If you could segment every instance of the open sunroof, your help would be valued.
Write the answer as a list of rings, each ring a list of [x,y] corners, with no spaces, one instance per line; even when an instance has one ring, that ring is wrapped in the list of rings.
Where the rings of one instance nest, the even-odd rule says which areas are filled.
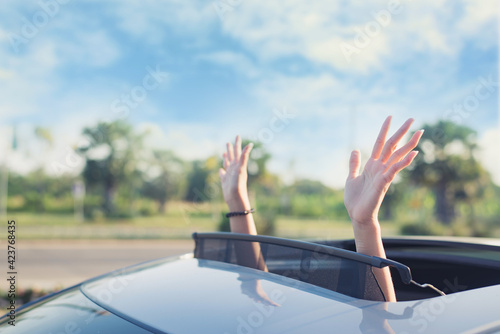
[[[314,243],[259,235],[253,235],[219,232],[221,233],[194,233],[193,237],[196,244],[194,254],[196,258],[230,263],[267,271],[318,286],[356,298],[380,301],[386,300],[373,273],[372,268],[382,268],[388,266],[396,268],[403,282],[408,285],[412,280],[410,270],[407,266],[392,260],[369,256],[346,250]]]

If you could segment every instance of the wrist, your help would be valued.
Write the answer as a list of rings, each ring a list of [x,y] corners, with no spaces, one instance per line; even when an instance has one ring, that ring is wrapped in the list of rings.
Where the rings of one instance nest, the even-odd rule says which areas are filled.
[[[382,242],[381,231],[380,225],[378,220],[370,220],[372,221],[360,223],[355,221],[352,222],[355,239],[356,248],[357,252],[368,255],[373,256],[385,257],[385,253]]]
[[[251,208],[250,202],[248,198],[248,196],[241,196],[239,195],[227,201],[227,204],[230,212],[241,211],[250,210]]]
[[[351,218],[351,221],[354,229],[358,229],[362,231],[366,230],[367,231],[372,231],[378,229],[380,229],[380,224],[378,218],[371,218],[364,220],[359,220]]]

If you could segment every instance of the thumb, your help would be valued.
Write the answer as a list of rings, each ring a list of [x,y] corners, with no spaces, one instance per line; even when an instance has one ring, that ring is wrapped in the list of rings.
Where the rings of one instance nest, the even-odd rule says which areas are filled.
[[[352,179],[356,178],[359,174],[360,166],[360,154],[359,150],[353,150],[351,154],[349,162],[349,170],[348,179]]]

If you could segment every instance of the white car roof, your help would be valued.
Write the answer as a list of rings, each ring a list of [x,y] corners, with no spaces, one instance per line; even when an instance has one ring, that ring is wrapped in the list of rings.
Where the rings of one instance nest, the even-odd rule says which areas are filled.
[[[97,279],[84,284],[81,289],[87,297],[102,307],[153,332],[162,333],[322,333],[326,332],[345,333],[379,332],[412,333],[445,333],[474,332],[497,326],[500,330],[500,285],[423,300],[392,303],[367,301],[354,298],[285,277],[240,266],[184,256],[154,262]],[[280,306],[266,306],[246,289],[242,289],[242,284],[252,284],[258,281],[269,298]]]

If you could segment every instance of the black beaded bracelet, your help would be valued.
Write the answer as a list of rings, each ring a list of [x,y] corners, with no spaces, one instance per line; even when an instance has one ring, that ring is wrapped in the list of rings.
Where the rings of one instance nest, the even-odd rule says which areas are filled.
[[[237,212],[230,212],[226,214],[226,217],[229,218],[234,216],[238,216],[247,215],[250,213],[256,212],[255,211],[255,209],[251,208],[253,209]]]

